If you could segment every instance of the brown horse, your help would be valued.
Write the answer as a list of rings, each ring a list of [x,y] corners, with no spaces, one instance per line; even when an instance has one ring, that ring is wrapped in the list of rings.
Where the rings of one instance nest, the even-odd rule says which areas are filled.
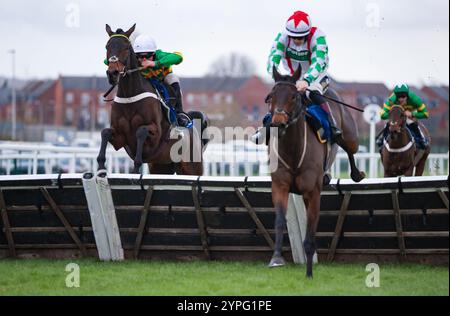
[[[316,251],[315,236],[318,224],[322,189],[324,176],[324,163],[327,157],[327,146],[320,143],[312,129],[308,127],[305,116],[307,108],[302,95],[298,92],[295,84],[299,79],[302,72],[300,67],[292,77],[280,75],[275,67],[273,71],[276,84],[268,98],[270,102],[273,116],[271,127],[278,128],[279,139],[271,138],[269,150],[271,159],[278,159],[278,169],[272,173],[272,195],[273,203],[276,209],[276,220],[275,224],[276,232],[275,250],[269,266],[274,267],[284,266],[285,262],[282,256],[283,235],[286,228],[286,214],[290,192],[295,192],[303,195],[304,200],[307,211],[307,229],[304,247],[307,257],[307,277],[313,277],[313,257]],[[365,177],[364,173],[360,172],[355,164],[354,156],[359,146],[357,128],[355,122],[347,109],[337,104],[331,104],[332,111],[338,125],[343,131],[343,135],[337,142],[348,154],[352,170],[351,174],[354,181],[359,182]],[[339,98],[335,92],[329,90],[329,96]],[[278,140],[278,151],[274,144]]]
[[[102,130],[102,141],[99,155],[97,159],[100,170],[104,170],[106,159],[105,155],[108,142],[112,144],[117,151],[123,147],[134,162],[134,172],[138,174],[143,163],[149,163],[151,174],[165,174],[202,175],[203,173],[201,141],[194,141],[194,132],[202,134],[202,129],[206,128],[206,118],[202,113],[196,112],[189,113],[193,118],[202,120],[202,127],[189,131],[187,139],[190,153],[181,160],[174,162],[171,156],[171,147],[180,140],[170,138],[171,126],[161,107],[161,101],[154,87],[140,73],[140,66],[129,39],[135,29],[135,25],[125,32],[120,28],[114,33],[108,24],[106,30],[110,38],[106,46],[109,64],[107,72],[108,78],[111,85],[118,85],[117,96],[112,104],[111,119],[111,128]],[[197,158],[193,160],[195,153]]]
[[[426,150],[421,150],[417,149],[413,137],[407,127],[407,121],[408,119],[402,106],[396,104],[389,113],[389,119],[388,123],[389,133],[387,138],[381,151],[381,157],[385,172],[385,178],[403,176],[413,176],[415,170],[415,176],[422,176],[424,172],[426,162],[431,151],[431,146],[428,146]],[[418,124],[423,131],[428,139],[432,139],[429,132],[423,124]]]

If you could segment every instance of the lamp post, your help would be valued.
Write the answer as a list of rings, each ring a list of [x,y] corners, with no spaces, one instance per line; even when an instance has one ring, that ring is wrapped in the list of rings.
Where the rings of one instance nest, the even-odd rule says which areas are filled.
[[[11,100],[12,106],[12,140],[15,141],[16,139],[16,96],[15,75],[15,56],[16,52],[14,48],[8,52],[12,55],[12,78],[11,82],[12,96]]]

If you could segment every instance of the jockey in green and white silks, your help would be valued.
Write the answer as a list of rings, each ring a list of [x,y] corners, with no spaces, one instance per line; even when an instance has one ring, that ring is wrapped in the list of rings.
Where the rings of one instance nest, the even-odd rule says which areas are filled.
[[[389,120],[389,114],[394,105],[401,105],[405,111],[408,118],[407,123],[407,127],[412,133],[419,149],[425,149],[428,145],[428,141],[422,133],[416,120],[428,119],[429,115],[428,108],[424,102],[419,96],[412,92],[407,84],[400,84],[395,87],[393,92],[384,105],[380,115],[381,115],[382,120]],[[377,141],[378,146],[382,147],[384,143],[384,139],[388,136],[388,126],[386,126]]]
[[[337,128],[328,103],[323,96],[327,89],[329,84],[329,78],[327,73],[329,65],[329,52],[326,37],[322,30],[312,26],[310,17],[307,13],[300,11],[296,11],[288,20],[284,31],[278,34],[272,47],[268,61],[267,70],[271,75],[274,66],[278,67],[281,64],[290,71],[291,77],[301,64],[303,72],[301,78],[296,84],[299,91],[305,93],[308,98],[315,104],[321,106],[328,115],[331,126],[332,137],[334,141],[341,136],[342,132]],[[253,140],[261,144],[261,138],[265,137],[259,132]],[[267,127],[270,116],[268,113],[264,120],[265,127]],[[312,94],[308,91],[316,91]]]

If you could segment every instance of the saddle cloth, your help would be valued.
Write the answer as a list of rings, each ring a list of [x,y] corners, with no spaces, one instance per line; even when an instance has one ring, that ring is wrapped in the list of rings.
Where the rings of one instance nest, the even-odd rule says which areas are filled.
[[[177,115],[176,111],[172,105],[171,104],[171,99],[169,91],[165,84],[158,80],[154,78],[150,78],[149,80],[152,85],[155,89],[158,96],[160,98],[161,108],[166,117],[168,121],[171,125],[177,125]]]
[[[328,115],[320,106],[312,105],[307,108],[307,114],[306,119],[308,123],[313,130],[316,134],[316,136],[320,143],[324,144],[331,141],[331,127],[329,122]]]

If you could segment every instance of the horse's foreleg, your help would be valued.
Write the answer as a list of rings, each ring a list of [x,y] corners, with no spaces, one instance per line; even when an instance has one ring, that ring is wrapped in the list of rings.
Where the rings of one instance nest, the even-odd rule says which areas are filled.
[[[136,151],[136,156],[134,162],[134,168],[133,173],[138,174],[140,173],[140,168],[142,167],[143,163],[143,147],[146,140],[149,135],[149,129],[147,126],[143,126],[139,128],[138,129],[136,133],[137,144]]]
[[[274,253],[270,263],[268,267],[279,267],[285,265],[285,261],[282,255],[282,249],[284,236],[284,232],[287,226],[286,223],[286,214],[288,205],[289,193],[289,186],[283,185],[273,182],[272,189],[273,201],[276,211],[276,219],[275,223],[276,237]]]
[[[102,140],[99,154],[97,158],[98,165],[99,170],[104,170],[106,169],[105,165],[106,161],[106,151],[108,142],[110,142],[113,138],[115,131],[113,128],[105,128],[101,133],[101,138]]]
[[[316,233],[319,221],[320,201],[320,190],[316,190],[304,195],[305,203],[307,210],[307,228],[306,237],[304,241],[304,249],[306,254],[307,260],[307,272],[306,274],[308,278],[313,278],[313,262],[314,256],[316,252],[316,243],[315,241]]]

